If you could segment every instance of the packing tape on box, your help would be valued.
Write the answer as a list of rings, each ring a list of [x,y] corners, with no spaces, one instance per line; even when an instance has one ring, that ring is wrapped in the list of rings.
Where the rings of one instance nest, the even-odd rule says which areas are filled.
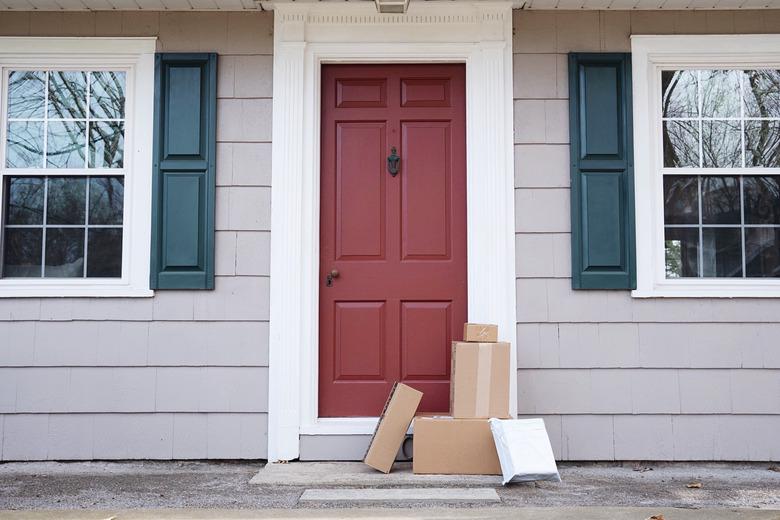
[[[489,341],[487,338],[489,337],[489,333],[488,326],[483,326],[481,327],[480,327],[477,334],[480,339],[480,340],[484,340]]]
[[[478,349],[477,368],[475,405],[474,416],[485,416],[489,413],[491,392],[490,384],[492,368],[492,348],[482,348],[481,345]]]

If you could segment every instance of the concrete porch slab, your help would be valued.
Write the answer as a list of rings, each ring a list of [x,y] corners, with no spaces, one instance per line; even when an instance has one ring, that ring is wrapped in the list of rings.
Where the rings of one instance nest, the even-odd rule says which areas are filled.
[[[250,484],[269,486],[302,486],[306,487],[317,486],[380,487],[393,487],[410,486],[418,488],[423,487],[492,487],[501,486],[500,476],[470,475],[414,475],[410,462],[396,462],[389,474],[384,474],[360,462],[292,462],[284,464],[276,463],[268,464],[263,468],[250,480]]]

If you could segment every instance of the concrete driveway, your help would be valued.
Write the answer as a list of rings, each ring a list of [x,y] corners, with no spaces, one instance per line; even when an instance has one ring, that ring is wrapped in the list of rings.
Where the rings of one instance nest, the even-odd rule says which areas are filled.
[[[60,519],[215,518],[239,519],[270,518],[514,518],[595,520],[606,518],[643,520],[662,513],[667,520],[739,518],[780,520],[780,473],[769,464],[561,464],[560,469],[563,482],[501,486],[493,480],[446,478],[431,479],[430,488],[446,490],[433,499],[361,500],[360,490],[426,489],[426,482],[404,481],[405,469],[401,465],[388,477],[376,473],[373,480],[357,474],[358,484],[345,478],[355,466],[321,464],[312,469],[301,463],[292,463],[273,473],[263,469],[263,463],[208,462],[117,462],[63,463],[0,463],[0,518]],[[459,497],[459,490],[495,490],[496,500],[488,501]],[[346,499],[317,499],[347,489],[359,490]],[[321,471],[342,475],[339,481],[316,474]],[[313,500],[300,501],[306,491]],[[693,483],[701,483],[701,487],[687,487]]]

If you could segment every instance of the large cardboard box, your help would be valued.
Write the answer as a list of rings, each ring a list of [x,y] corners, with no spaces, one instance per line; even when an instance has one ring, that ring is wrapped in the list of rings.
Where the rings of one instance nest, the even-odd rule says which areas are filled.
[[[485,324],[465,323],[464,325],[463,342],[496,342],[498,339],[498,326],[493,324]]]
[[[458,419],[451,417],[416,417],[414,423],[413,452],[413,473],[418,474],[454,474],[501,475],[501,468],[488,419]]]
[[[486,343],[453,342],[452,349],[451,389],[450,402],[452,416],[456,418],[510,418],[509,412],[510,344],[505,342]]]
[[[364,458],[364,463],[384,473],[389,473],[398,451],[404,439],[422,398],[423,393],[401,383],[396,382],[393,387],[383,410]]]

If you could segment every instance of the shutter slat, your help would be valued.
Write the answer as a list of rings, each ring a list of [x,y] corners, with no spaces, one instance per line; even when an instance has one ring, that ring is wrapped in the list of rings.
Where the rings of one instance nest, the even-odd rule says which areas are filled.
[[[630,54],[616,53],[570,53],[569,58],[571,157],[572,280],[572,288],[577,289],[636,289],[632,126],[631,105]]]
[[[151,287],[155,289],[214,289],[214,215],[216,176],[215,165],[216,143],[216,53],[191,54],[161,53],[156,56],[155,87],[155,112],[152,252]]]

